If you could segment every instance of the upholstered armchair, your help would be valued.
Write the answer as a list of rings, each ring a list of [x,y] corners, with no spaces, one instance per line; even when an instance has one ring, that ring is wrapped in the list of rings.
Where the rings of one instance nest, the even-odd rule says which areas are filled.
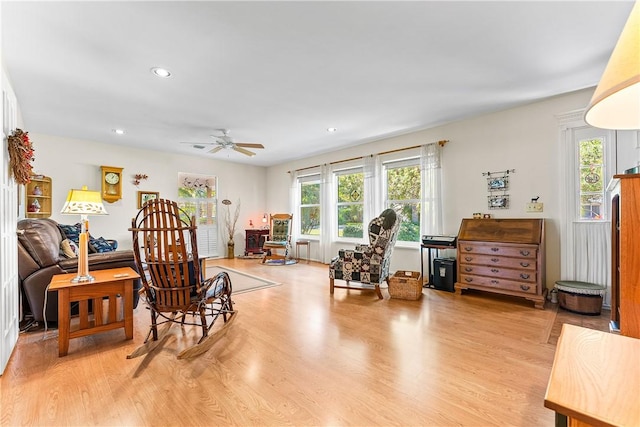
[[[330,264],[329,276],[330,280],[330,293],[334,295],[334,288],[338,288],[362,290],[374,290],[381,300],[383,297],[379,285],[384,281],[388,282],[391,257],[396,241],[400,223],[394,210],[386,209],[378,217],[373,219],[369,224],[368,230],[370,243],[357,245],[355,250],[339,250],[338,256],[333,258]],[[344,280],[344,284],[337,285],[334,280]],[[352,282],[360,283],[353,286]]]

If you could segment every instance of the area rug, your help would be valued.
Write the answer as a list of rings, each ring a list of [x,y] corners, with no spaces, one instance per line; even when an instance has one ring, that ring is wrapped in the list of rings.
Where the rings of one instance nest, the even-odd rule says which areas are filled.
[[[207,277],[212,277],[220,272],[224,272],[228,273],[232,284],[232,294],[248,292],[281,285],[282,284],[245,273],[225,267],[213,265],[215,266],[206,266],[206,273]]]

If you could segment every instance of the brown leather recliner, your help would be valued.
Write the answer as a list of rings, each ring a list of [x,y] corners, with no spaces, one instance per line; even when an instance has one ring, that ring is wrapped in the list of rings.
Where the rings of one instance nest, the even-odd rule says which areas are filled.
[[[20,284],[26,298],[34,320],[40,322],[44,321],[43,309],[47,292],[46,322],[57,322],[58,305],[57,292],[48,292],[47,288],[53,276],[57,274],[72,273],[77,272],[78,258],[66,258],[61,255],[61,243],[65,238],[56,221],[49,219],[25,219],[18,222],[18,269]],[[89,253],[89,270],[99,270],[122,267],[130,267],[137,271],[132,250],[119,250],[105,253]],[[136,280],[134,284],[134,309],[137,305],[139,297],[140,281]]]

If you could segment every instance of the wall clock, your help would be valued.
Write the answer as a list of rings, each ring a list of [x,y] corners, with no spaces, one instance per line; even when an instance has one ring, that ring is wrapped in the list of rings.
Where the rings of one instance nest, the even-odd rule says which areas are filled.
[[[101,166],[101,171],[102,177],[101,182],[102,192],[101,190],[102,199],[107,202],[112,203],[122,198],[122,168],[107,166]]]

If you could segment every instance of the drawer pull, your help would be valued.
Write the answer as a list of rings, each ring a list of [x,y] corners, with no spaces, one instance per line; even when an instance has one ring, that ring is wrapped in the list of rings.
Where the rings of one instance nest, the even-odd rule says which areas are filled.
[[[495,269],[491,269],[491,272],[496,273],[497,273],[501,270],[497,269],[493,268]]]
[[[524,256],[528,256],[530,253],[530,251],[526,250],[522,250],[521,249],[520,254]]]
[[[499,250],[499,248],[495,247],[491,248],[491,251],[496,252],[500,251]]]
[[[473,258],[471,257],[465,257],[465,260],[469,262],[472,261]]]
[[[497,280],[491,280],[491,283],[493,284],[497,284],[500,282]]]
[[[473,268],[467,267],[465,267],[465,271],[468,272],[472,272]]]
[[[521,273],[520,276],[523,279],[527,279],[531,276],[528,274]]]
[[[521,289],[525,291],[526,291],[530,289],[530,286],[526,285],[520,285]]]
[[[468,277],[465,277],[465,281],[470,283],[471,281],[472,283],[473,279]]]
[[[531,264],[527,262],[520,262],[520,265],[523,267],[527,267]]]
[[[465,251],[472,251],[473,248],[471,247],[464,247]]]
[[[498,258],[491,258],[491,261],[494,262],[499,262],[500,259]]]

